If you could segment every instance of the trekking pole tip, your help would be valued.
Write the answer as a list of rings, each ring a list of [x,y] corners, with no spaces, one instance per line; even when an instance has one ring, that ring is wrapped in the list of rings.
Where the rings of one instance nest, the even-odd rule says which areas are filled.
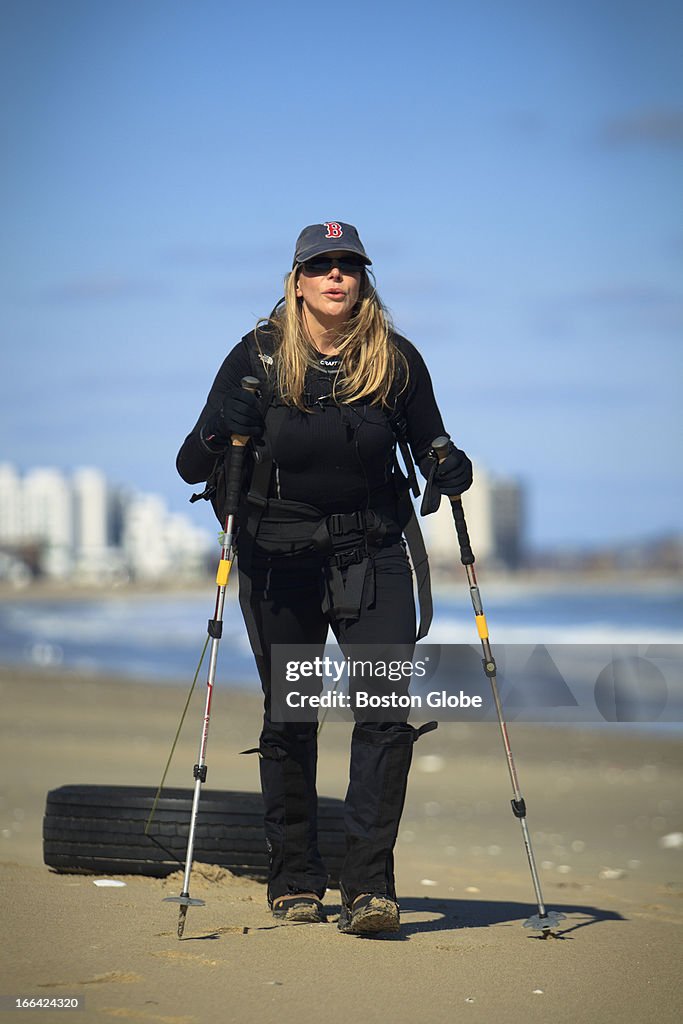
[[[179,904],[179,914],[177,930],[178,938],[182,938],[184,930],[188,906],[204,906],[205,902],[200,899],[191,898],[188,893],[184,893],[179,896],[165,897],[162,902],[169,902]]]
[[[524,927],[539,931],[542,933],[539,937],[545,939],[554,935],[553,929],[556,928],[560,921],[566,919],[566,915],[560,912],[547,910],[545,914],[536,914],[531,916],[528,920],[524,922]]]

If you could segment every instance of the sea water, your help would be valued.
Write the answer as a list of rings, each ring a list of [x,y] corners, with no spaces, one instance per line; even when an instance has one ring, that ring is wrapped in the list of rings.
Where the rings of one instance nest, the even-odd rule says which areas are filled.
[[[0,603],[0,662],[11,665],[66,669],[87,674],[104,674],[190,685],[207,635],[207,620],[212,617],[215,592],[209,584],[205,593],[144,595],[129,592],[61,600],[23,596]],[[674,580],[652,581],[639,584],[561,584],[540,586],[531,582],[510,580],[481,587],[492,645],[501,644],[683,644],[683,583]],[[223,635],[220,645],[217,678],[222,685],[259,690],[259,681],[234,592],[226,599]],[[467,586],[436,587],[434,598],[434,618],[427,642],[431,644],[478,644]]]

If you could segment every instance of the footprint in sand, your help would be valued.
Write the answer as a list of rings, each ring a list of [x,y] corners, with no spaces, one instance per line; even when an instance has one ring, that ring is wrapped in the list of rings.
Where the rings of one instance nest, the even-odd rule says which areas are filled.
[[[60,981],[38,984],[38,988],[67,988],[77,985],[89,985],[107,983],[136,983],[144,980],[143,976],[137,974],[133,972],[120,972],[114,971],[99,975],[93,976],[92,978],[66,982]]]
[[[149,953],[153,957],[195,964],[197,963],[213,967],[218,966],[220,962],[200,955],[187,952],[168,950],[162,950]]]
[[[125,1019],[133,1018],[153,1022],[157,1022],[157,1024],[197,1024],[197,1018],[193,1016],[173,1016],[161,1015],[138,1009],[134,1009],[123,1007],[105,1007],[100,1012],[114,1018]]]

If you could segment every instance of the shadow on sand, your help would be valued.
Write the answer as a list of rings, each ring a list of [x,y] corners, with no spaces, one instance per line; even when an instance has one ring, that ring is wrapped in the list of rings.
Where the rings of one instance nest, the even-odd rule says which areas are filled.
[[[497,925],[522,927],[525,921],[537,912],[537,908],[529,903],[496,901],[448,899],[421,897],[408,897],[400,901],[401,915],[401,932],[395,935],[382,934],[362,937],[390,941],[407,941],[414,935],[432,932],[455,932],[461,929],[486,928]],[[627,921],[625,917],[619,913],[588,905],[569,903],[554,903],[551,909],[567,915],[554,931],[552,938],[564,940],[573,938],[571,933],[583,928],[610,921]],[[334,924],[341,909],[340,905],[326,901],[327,921]],[[545,941],[544,936],[536,930],[527,929],[526,938]],[[220,937],[218,932],[201,935],[194,935],[194,939],[215,939]],[[259,931],[288,926],[279,923],[253,929]],[[415,914],[430,914],[431,920],[414,920]]]
[[[422,933],[455,931],[462,929],[486,928],[496,925],[517,925],[521,927],[530,916],[537,914],[537,907],[528,903],[497,901],[446,899],[422,897],[408,897],[400,901],[401,915],[401,932],[396,935],[378,936],[384,940],[407,941],[413,935]],[[564,913],[567,919],[559,923],[553,934],[553,939],[570,939],[573,931],[607,921],[623,921],[628,920],[617,912],[583,904],[555,903],[550,909]],[[526,938],[544,941],[544,935],[528,928]],[[416,921],[412,918],[416,914],[429,914],[433,919]],[[341,908],[328,905],[330,917]]]

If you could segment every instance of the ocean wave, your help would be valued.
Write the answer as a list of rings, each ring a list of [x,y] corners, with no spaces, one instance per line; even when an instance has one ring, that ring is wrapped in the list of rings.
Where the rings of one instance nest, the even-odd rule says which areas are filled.
[[[683,644],[683,629],[667,628],[658,628],[643,624],[626,625],[608,621],[567,623],[563,625],[541,621],[524,625],[515,625],[503,622],[497,625],[491,620],[489,626],[491,643],[548,644],[633,644],[637,645],[662,644]],[[472,620],[466,621],[460,617],[444,617],[434,619],[427,642],[438,644],[469,644],[478,642],[476,629]]]

